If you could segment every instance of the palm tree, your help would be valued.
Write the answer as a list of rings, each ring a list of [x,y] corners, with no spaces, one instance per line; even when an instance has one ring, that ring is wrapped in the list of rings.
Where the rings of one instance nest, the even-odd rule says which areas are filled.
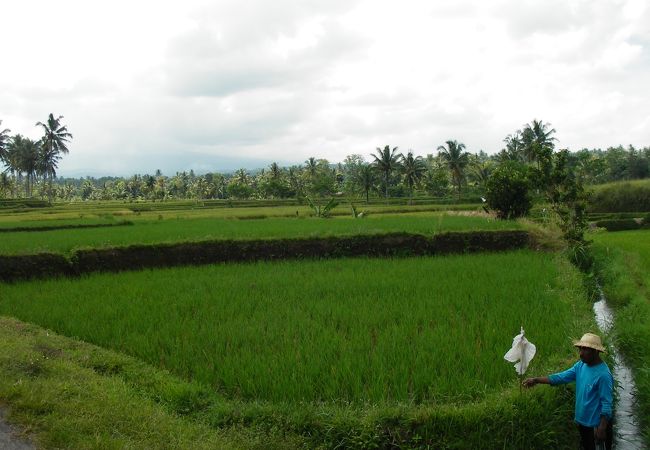
[[[375,177],[376,171],[372,165],[368,164],[361,164],[353,173],[353,183],[362,189],[365,195],[367,204],[369,201],[369,192],[373,187],[375,183],[376,179]]]
[[[470,164],[470,174],[480,188],[484,188],[490,175],[492,171],[492,163],[489,161],[472,161]]]
[[[39,150],[38,142],[33,141],[18,134],[12,140],[7,150],[9,165],[9,169],[12,173],[17,172],[19,180],[22,173],[25,173],[27,178],[25,188],[26,196],[31,196],[31,188],[39,168],[38,160]]]
[[[318,162],[316,158],[314,157],[309,157],[305,162],[305,169],[309,176],[313,178],[316,174],[318,167]]]
[[[248,184],[249,178],[249,177],[245,169],[241,168],[235,172],[234,177],[237,181],[238,182],[242,184]]]
[[[7,165],[7,147],[10,142],[11,138],[9,135],[10,131],[9,129],[5,129],[0,131],[0,162]],[[3,121],[0,120],[0,127]]]
[[[273,162],[270,166],[269,168],[270,172],[270,177],[275,180],[279,179],[281,174],[281,169],[277,163]]]
[[[395,147],[391,150],[388,144],[383,149],[379,148],[376,148],[376,155],[372,155],[374,159],[374,166],[378,171],[383,173],[385,185],[385,197],[388,199],[389,182],[391,173],[397,170],[401,167],[400,160],[404,157],[399,153],[397,153],[398,147]]]
[[[38,122],[35,125],[42,127],[44,134],[42,141],[42,151],[44,155],[41,159],[43,165],[41,168],[44,175],[49,179],[49,189],[51,192],[52,180],[56,173],[57,166],[62,154],[68,154],[69,150],[66,144],[74,137],[68,132],[67,127],[61,124],[62,115],[55,119],[51,112],[46,123]]]
[[[413,153],[410,149],[406,156],[402,160],[402,171],[404,178],[404,180],[409,188],[409,203],[412,203],[413,189],[415,185],[419,184],[426,171],[426,164],[421,156],[414,157]]]
[[[556,138],[552,136],[556,131],[549,123],[545,123],[534,119],[531,124],[526,124],[521,136],[521,140],[523,153],[528,162],[537,162],[538,168],[543,159],[550,158],[555,145]]]
[[[521,131],[517,130],[513,135],[508,135],[503,141],[506,145],[505,149],[502,150],[500,158],[504,160],[521,160],[524,158],[523,153],[523,144]]]
[[[458,198],[460,199],[462,183],[464,179],[464,171],[469,162],[469,153],[463,151],[465,147],[464,143],[459,143],[455,140],[450,140],[446,142],[447,147],[443,146],[438,146],[439,155],[445,162],[451,173],[453,181],[457,188]]]

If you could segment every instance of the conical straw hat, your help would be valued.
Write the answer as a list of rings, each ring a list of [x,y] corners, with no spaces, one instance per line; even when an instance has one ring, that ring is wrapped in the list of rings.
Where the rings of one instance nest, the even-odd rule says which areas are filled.
[[[579,347],[586,347],[591,348],[597,350],[601,352],[605,352],[605,348],[602,344],[601,338],[597,335],[592,333],[585,333],[580,340],[573,342],[574,346]]]

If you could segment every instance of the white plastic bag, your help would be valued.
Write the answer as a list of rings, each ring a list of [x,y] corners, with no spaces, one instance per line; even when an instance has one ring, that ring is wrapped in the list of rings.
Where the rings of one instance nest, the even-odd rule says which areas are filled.
[[[526,371],[530,362],[536,353],[536,346],[526,339],[523,327],[521,327],[521,333],[514,337],[512,347],[504,356],[504,359],[510,362],[517,363],[513,366],[519,375],[523,375]]]

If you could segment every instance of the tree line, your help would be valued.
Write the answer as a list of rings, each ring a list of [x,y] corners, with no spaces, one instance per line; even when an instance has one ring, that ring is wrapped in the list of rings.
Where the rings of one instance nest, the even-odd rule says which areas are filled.
[[[462,142],[450,140],[437,147],[437,153],[419,157],[411,150],[401,154],[398,147],[385,146],[377,148],[367,159],[361,154],[350,154],[342,162],[334,164],[324,159],[310,157],[302,164],[282,168],[275,162],[262,170],[250,171],[243,168],[231,173],[209,173],[197,175],[192,171],[166,176],[158,170],[153,174],[137,174],[130,177],[72,178],[55,177],[61,156],[68,153],[67,145],[73,137],[61,122],[62,116],[55,118],[51,113],[45,123],[37,123],[44,133],[40,141],[33,141],[20,135],[10,136],[10,130],[0,131],[0,161],[5,168],[0,175],[0,197],[34,196],[65,201],[78,200],[255,199],[326,197],[343,194],[368,200],[372,197],[444,196],[481,195],[493,171],[504,164],[518,164],[527,167],[527,176],[533,185],[541,186],[549,175],[551,159],[556,147],[555,129],[543,121],[535,120],[504,138],[504,148],[497,154],[488,156],[485,152],[469,153]],[[650,148],[619,147],[604,149],[587,149],[566,153],[566,166],[586,184],[650,177]]]
[[[26,197],[31,197],[35,182],[39,179],[43,185],[40,190],[42,195],[46,195],[51,200],[55,192],[53,185],[59,162],[64,154],[70,153],[67,145],[73,136],[68,131],[66,126],[61,123],[63,116],[55,117],[51,112],[45,123],[39,121],[34,125],[39,127],[44,135],[37,141],[18,134],[12,137],[9,129],[1,130],[2,120],[0,120],[0,162],[5,166],[5,170],[0,174],[0,193],[4,195],[10,192],[12,196],[16,196],[16,189],[22,185]]]

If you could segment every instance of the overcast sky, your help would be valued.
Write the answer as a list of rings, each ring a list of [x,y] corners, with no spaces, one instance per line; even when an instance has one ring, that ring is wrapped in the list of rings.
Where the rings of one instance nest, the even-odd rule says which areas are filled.
[[[314,155],[337,163],[353,152],[363,154],[368,160],[376,147],[389,145],[424,156],[451,138],[466,144],[468,151],[495,153],[503,147],[503,138],[536,118],[552,124],[562,149],[602,148],[618,145],[650,146],[650,3],[645,0],[448,0],[214,0],[114,0],[107,2],[64,0],[11,0],[3,2],[0,32],[0,117],[2,127],[35,139],[40,137],[34,122],[45,121],[49,112],[62,116],[74,138],[59,168],[59,175],[128,175],[162,170],[166,174],[192,169],[199,172],[265,167],[275,160],[282,165],[297,164]]]

